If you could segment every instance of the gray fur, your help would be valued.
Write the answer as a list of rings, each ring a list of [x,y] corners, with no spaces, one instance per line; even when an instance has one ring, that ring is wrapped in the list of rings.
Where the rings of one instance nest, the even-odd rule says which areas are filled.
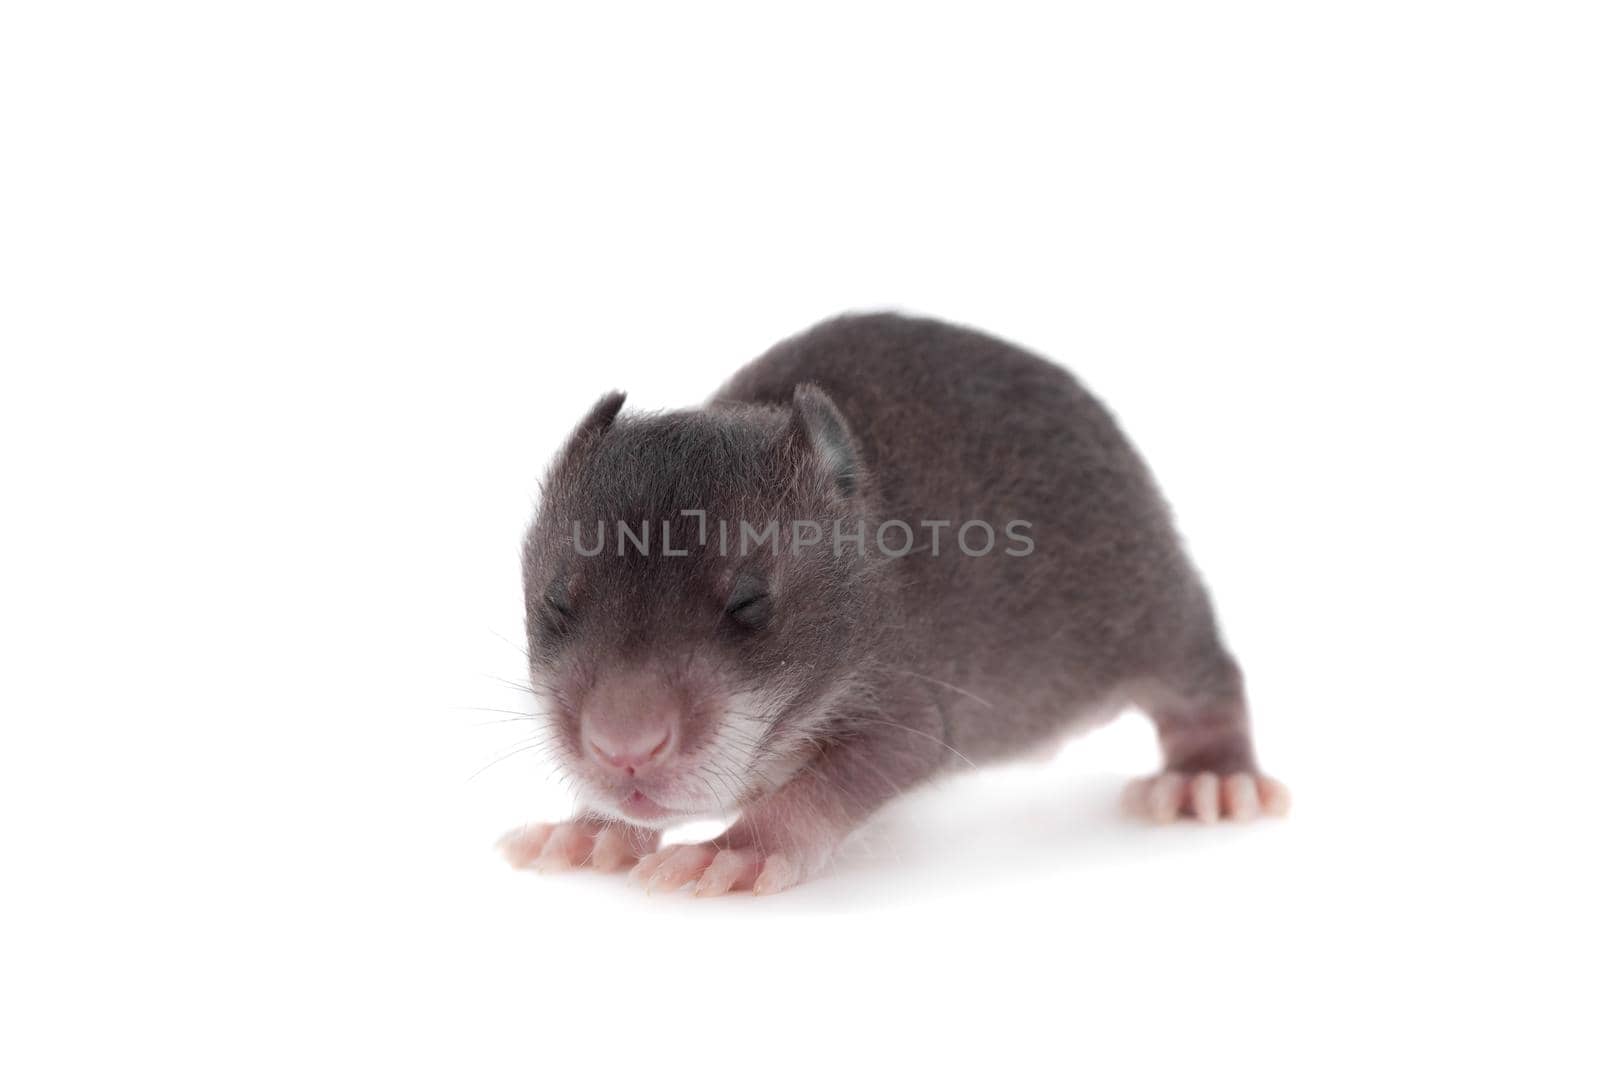
[[[728,693],[748,694],[769,709],[745,766],[723,751],[721,803],[747,807],[805,770],[827,786],[808,802],[832,804],[840,824],[854,825],[884,800],[948,767],[1003,759],[1033,751],[1133,700],[1155,717],[1173,770],[1254,770],[1240,672],[1219,637],[1208,597],[1145,465],[1102,405],[1060,367],[985,334],[929,320],[877,314],[840,317],[783,342],[738,372],[702,410],[646,415],[617,412],[620,396],[603,398],[554,463],[523,557],[534,676],[549,693],[568,762],[579,764],[574,721],[587,687],[608,670],[650,670],[681,693],[687,757],[713,748]],[[774,517],[881,520],[1026,521],[1032,554],[966,556],[946,527],[936,556],[927,530],[919,528],[915,550],[901,558],[820,549],[730,558],[695,544],[698,523],[683,508],[758,524]],[[668,521],[687,556],[607,552],[582,559],[571,546],[572,522],[618,521]],[[726,613],[729,597],[756,581],[771,589],[770,620],[755,633],[733,627]]]

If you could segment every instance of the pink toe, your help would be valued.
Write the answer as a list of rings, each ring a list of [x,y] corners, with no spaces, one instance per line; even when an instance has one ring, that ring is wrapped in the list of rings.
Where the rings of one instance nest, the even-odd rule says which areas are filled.
[[[1236,773],[1228,777],[1223,785],[1224,808],[1230,817],[1238,821],[1246,821],[1256,817],[1260,810],[1260,802],[1257,791],[1255,777],[1247,773]]]
[[[661,863],[650,880],[649,887],[651,891],[672,891],[699,877],[713,858],[715,849],[706,845],[689,845],[676,848],[668,858]]]
[[[1180,810],[1184,789],[1184,778],[1180,774],[1161,774],[1150,786],[1148,797],[1148,812],[1151,818],[1160,823],[1167,823],[1175,820]]]
[[[767,858],[763,864],[762,869],[753,886],[753,892],[758,895],[780,892],[797,884],[800,879],[800,873],[796,865],[785,856],[777,855]]]
[[[559,871],[581,864],[586,857],[590,844],[589,835],[572,824],[561,824],[551,833],[539,855],[536,866],[542,871]]]
[[[613,827],[606,827],[597,834],[589,859],[590,865],[597,870],[605,872],[615,872],[625,868],[635,859],[624,834]]]
[[[749,882],[760,866],[759,856],[744,850],[727,849],[718,853],[699,880],[694,891],[696,896],[711,896],[720,895]]]
[[[541,852],[532,865],[537,870],[541,872],[554,872],[569,868],[571,864],[558,844],[553,838]]]
[[[525,868],[534,864],[553,830],[553,826],[545,824],[517,829],[503,836],[497,844],[510,864],[518,868]]]
[[[629,881],[643,886],[661,865],[671,850],[663,850],[651,854],[644,857],[634,866],[629,875]]]
[[[1220,814],[1220,783],[1218,777],[1214,774],[1208,772],[1195,775],[1190,784],[1190,806],[1195,817],[1202,823],[1216,823]]]
[[[1130,815],[1142,816],[1147,814],[1149,809],[1148,796],[1151,783],[1149,779],[1136,779],[1129,782],[1123,791],[1121,802],[1123,811]]]
[[[1270,815],[1279,816],[1286,815],[1290,807],[1290,792],[1284,784],[1274,779],[1262,775],[1257,783],[1263,810]]]

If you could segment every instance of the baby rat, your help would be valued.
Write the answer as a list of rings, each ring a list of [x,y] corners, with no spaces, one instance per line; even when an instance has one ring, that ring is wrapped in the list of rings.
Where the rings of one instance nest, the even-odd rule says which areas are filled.
[[[875,313],[834,318],[780,344],[736,374],[702,409],[661,414],[622,413],[622,393],[600,399],[554,460],[523,554],[531,674],[554,753],[581,797],[582,814],[569,822],[520,829],[502,842],[514,864],[623,870],[653,889],[694,884],[696,894],[779,891],[819,872],[843,840],[888,800],[949,770],[1031,754],[1133,703],[1156,723],[1166,769],[1129,787],[1129,806],[1161,822],[1188,815],[1205,822],[1286,810],[1287,791],[1257,769],[1240,669],[1220,637],[1207,590],[1185,552],[1153,477],[1106,409],[1061,367],[980,332],[925,319]],[[735,819],[715,841],[657,849],[662,827],[704,816]]]

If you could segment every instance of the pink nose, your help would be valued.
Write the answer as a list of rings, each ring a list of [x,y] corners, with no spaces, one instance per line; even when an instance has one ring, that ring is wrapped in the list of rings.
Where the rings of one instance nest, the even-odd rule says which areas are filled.
[[[663,758],[670,750],[673,734],[670,725],[659,721],[597,715],[585,716],[583,733],[588,754],[603,765],[619,769],[631,775]]]
[[[630,775],[666,760],[673,752],[680,712],[671,692],[654,672],[620,670],[601,678],[583,701],[581,720],[581,747],[587,758],[602,767],[612,768]]]

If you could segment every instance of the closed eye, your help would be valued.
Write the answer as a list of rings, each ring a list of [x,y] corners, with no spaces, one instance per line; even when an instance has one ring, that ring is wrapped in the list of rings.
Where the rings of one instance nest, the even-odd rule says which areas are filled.
[[[565,633],[575,619],[575,614],[569,602],[557,594],[547,593],[543,599],[546,628],[557,634]]]
[[[741,578],[735,587],[726,609],[726,614],[741,626],[752,629],[763,627],[770,622],[773,611],[772,598],[766,586],[759,579]]]

